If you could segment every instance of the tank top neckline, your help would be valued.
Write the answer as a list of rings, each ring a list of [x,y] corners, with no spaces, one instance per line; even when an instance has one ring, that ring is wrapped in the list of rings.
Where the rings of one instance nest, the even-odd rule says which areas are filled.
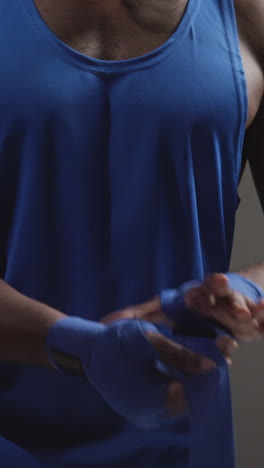
[[[180,45],[190,28],[195,14],[198,10],[200,0],[189,0],[183,15],[177,27],[170,37],[160,46],[151,51],[146,54],[133,58],[124,60],[112,61],[97,59],[84,54],[72,48],[60,39],[50,28],[42,17],[36,5],[34,0],[20,0],[23,8],[29,16],[34,27],[48,39],[50,46],[55,47],[60,54],[64,55],[64,58],[74,62],[76,66],[88,69],[94,73],[113,74],[126,73],[151,66],[160,62],[167,58],[176,45]]]

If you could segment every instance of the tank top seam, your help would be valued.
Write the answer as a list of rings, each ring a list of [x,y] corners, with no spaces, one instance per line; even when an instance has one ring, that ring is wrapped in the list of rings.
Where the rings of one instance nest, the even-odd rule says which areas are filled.
[[[49,47],[57,51],[60,57],[64,60],[77,68],[99,75],[118,75],[131,73],[139,71],[159,65],[170,57],[178,46],[182,44],[192,24],[200,5],[200,0],[189,0],[188,8],[174,33],[160,46],[147,54],[127,60],[113,61],[116,66],[98,67],[88,62],[89,59],[94,60],[98,60],[98,66],[102,61],[85,55],[65,44],[54,34],[40,17],[39,21],[43,21],[43,26],[35,21],[33,17],[34,13],[31,6],[27,7],[22,3],[22,8],[29,20],[31,25],[38,33],[42,33],[42,37],[46,37]],[[159,50],[163,48],[166,49],[166,46],[170,51]],[[83,62],[87,59],[87,63]],[[131,60],[135,60],[134,64]],[[120,63],[120,69],[118,66]],[[146,60],[144,61],[145,56]]]
[[[236,170],[237,186],[239,181],[239,164],[241,164],[242,148],[246,124],[248,100],[246,86],[244,69],[239,44],[238,29],[237,25],[236,14],[233,0],[220,0],[220,3],[224,21],[226,40],[227,42],[234,80],[237,98],[238,112],[239,113],[237,127],[237,134],[236,139],[238,143],[237,154],[236,153],[237,159]],[[240,77],[236,65],[240,69],[243,76]],[[238,160],[238,154],[240,155]]]

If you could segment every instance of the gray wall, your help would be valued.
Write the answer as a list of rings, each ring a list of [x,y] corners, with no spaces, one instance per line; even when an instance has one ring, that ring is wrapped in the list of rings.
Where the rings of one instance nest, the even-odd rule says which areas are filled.
[[[263,342],[242,345],[234,359],[232,374],[233,401],[237,439],[238,459],[238,468],[264,468],[264,339]],[[251,264],[259,260],[264,258],[264,217],[253,184],[250,172],[247,168],[239,189],[240,196],[242,200],[237,214],[235,238],[232,259],[232,268],[238,268],[246,264]]]

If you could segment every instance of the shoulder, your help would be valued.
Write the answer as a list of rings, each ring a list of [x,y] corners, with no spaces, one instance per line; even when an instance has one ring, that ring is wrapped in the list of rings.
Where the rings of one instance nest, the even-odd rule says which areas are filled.
[[[235,7],[240,35],[242,39],[246,44],[252,51],[260,61],[262,65],[264,71],[264,0],[234,0],[234,5]]]
[[[263,0],[233,0],[234,4],[239,20],[241,20],[248,29],[252,28],[253,25],[258,28],[258,33],[263,32],[264,8],[264,4]]]

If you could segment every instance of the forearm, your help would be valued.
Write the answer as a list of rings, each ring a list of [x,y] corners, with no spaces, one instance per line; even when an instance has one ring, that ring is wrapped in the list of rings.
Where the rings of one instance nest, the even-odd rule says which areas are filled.
[[[0,279],[0,361],[22,363],[51,367],[46,350],[46,340],[48,332],[50,326],[54,324],[58,319],[67,317],[62,313],[44,304],[30,298],[20,293]]]
[[[256,264],[246,267],[242,268],[241,270],[237,271],[237,273],[249,279],[254,282],[258,285],[264,290],[264,259]]]

